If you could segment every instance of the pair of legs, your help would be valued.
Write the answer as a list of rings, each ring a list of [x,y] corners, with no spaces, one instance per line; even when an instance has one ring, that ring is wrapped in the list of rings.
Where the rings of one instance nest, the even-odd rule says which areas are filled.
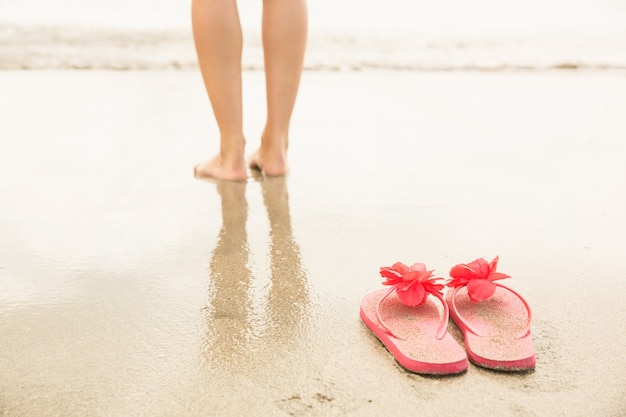
[[[204,82],[220,132],[220,153],[211,159],[196,165],[195,172],[197,176],[228,180],[243,180],[247,178],[247,164],[252,168],[259,169],[267,175],[284,175],[287,171],[287,158],[289,125],[299,86],[303,64],[307,33],[307,10],[305,0],[263,0],[262,35],[263,39],[267,100],[267,119],[261,138],[261,145],[246,164],[244,155],[245,141],[243,133],[241,60],[242,55],[243,39],[236,0],[192,0],[192,23],[194,39],[200,68]]]

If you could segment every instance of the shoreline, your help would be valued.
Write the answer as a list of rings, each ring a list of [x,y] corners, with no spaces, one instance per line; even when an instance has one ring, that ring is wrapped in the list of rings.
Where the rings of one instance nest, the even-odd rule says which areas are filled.
[[[556,39],[486,38],[466,39],[452,36],[435,38],[412,38],[402,35],[370,35],[318,33],[310,37],[305,60],[305,71],[356,71],[370,69],[421,71],[542,71],[563,70],[626,71],[626,40],[615,38]],[[197,61],[190,30],[182,29],[154,30],[91,29],[75,26],[36,26],[5,25],[0,30],[0,70],[74,69],[153,70],[169,69],[174,70],[197,69]],[[263,68],[263,54],[259,34],[252,32],[245,32],[242,65],[245,70],[259,70]]]

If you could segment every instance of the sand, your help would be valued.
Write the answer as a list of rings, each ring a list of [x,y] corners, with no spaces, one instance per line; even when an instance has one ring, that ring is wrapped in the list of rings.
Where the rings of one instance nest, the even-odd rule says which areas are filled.
[[[231,185],[193,179],[191,166],[217,151],[216,129],[197,71],[5,71],[0,74],[0,410],[2,416],[405,416],[626,416],[626,303],[626,242],[626,75],[618,72],[424,72],[378,71],[305,73],[292,129],[291,174],[285,179],[252,178],[245,184]],[[397,262],[424,262],[443,276],[457,263],[500,255],[499,270],[514,277],[505,283],[524,295],[533,309],[537,369],[524,375],[499,373],[472,366],[464,375],[443,378],[425,377],[405,372],[359,320],[359,300],[381,286],[377,268]],[[250,151],[256,147],[264,116],[263,73],[251,70],[244,75],[246,130]]]

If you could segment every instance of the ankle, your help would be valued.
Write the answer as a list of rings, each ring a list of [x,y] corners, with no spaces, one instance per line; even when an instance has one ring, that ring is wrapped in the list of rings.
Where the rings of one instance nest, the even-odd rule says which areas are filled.
[[[287,153],[287,141],[280,139],[270,139],[262,138],[259,148],[260,152],[269,157],[276,158],[284,158]]]
[[[240,133],[236,135],[222,135],[220,141],[220,156],[223,164],[228,165],[234,168],[244,164],[244,156],[246,140]]]
[[[270,152],[285,153],[288,147],[288,132],[282,128],[281,130],[275,129],[270,129],[266,127],[263,132],[261,136],[261,148]]]

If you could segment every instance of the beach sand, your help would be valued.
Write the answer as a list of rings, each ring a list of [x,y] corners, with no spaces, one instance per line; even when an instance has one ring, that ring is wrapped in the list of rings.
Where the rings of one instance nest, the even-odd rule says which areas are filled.
[[[192,165],[217,151],[217,132],[198,71],[3,71],[0,83],[0,416],[405,416],[557,416],[613,417],[626,415],[626,262],[626,76],[619,72],[417,72],[367,71],[306,72],[292,125],[290,156],[291,172],[287,178],[250,178],[245,184],[219,184],[192,178]],[[425,377],[405,372],[359,320],[359,302],[366,293],[382,288],[378,268],[397,262],[423,262],[445,277],[453,264],[500,255],[499,270],[514,277],[505,283],[524,295],[533,309],[537,369],[527,374],[503,374],[470,365],[468,372],[456,377]],[[249,70],[244,75],[246,133],[250,151],[256,147],[265,114],[263,73]],[[449,330],[461,340],[452,323]]]

